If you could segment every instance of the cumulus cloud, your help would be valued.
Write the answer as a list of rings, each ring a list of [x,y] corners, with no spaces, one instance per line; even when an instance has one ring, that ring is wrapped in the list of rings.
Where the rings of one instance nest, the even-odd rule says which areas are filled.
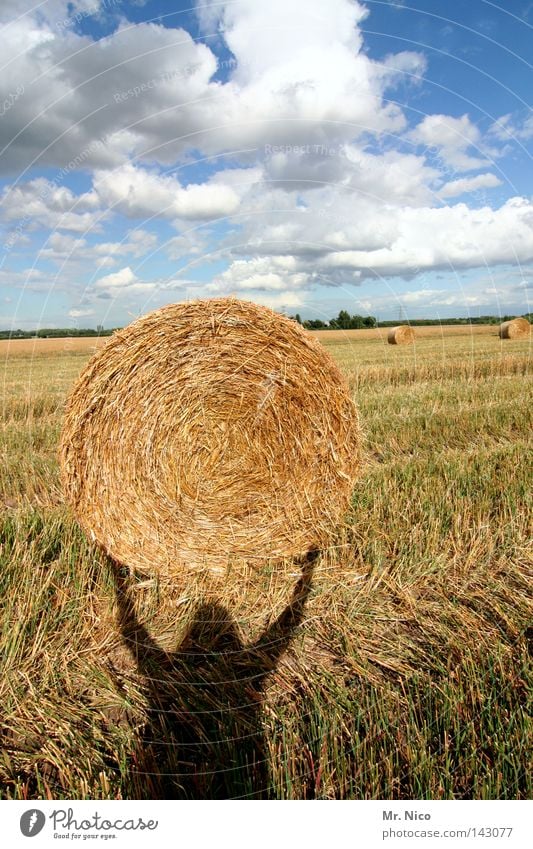
[[[74,25],[76,21],[89,16],[99,15],[112,11],[121,0],[46,0],[40,3],[35,0],[3,0],[0,10],[0,20],[8,26],[20,18],[29,17],[47,23],[51,26],[61,26]]]
[[[221,184],[219,179],[202,184],[194,184],[183,187],[175,177],[160,175],[129,163],[113,171],[98,171],[94,178],[95,189],[102,202],[129,218],[137,218],[196,219],[205,220],[232,213],[239,206],[239,196],[231,187]]]
[[[120,242],[105,242],[99,243],[94,246],[94,253],[101,256],[110,256],[115,257],[130,254],[134,257],[141,257],[154,249],[157,244],[158,240],[155,234],[142,229],[137,229],[128,232],[125,239]]]
[[[116,272],[107,275],[101,278],[94,283],[94,289],[104,293],[110,297],[151,292],[156,289],[156,282],[145,282],[139,279],[128,265]]]
[[[478,153],[481,140],[481,135],[479,130],[466,113],[459,118],[441,114],[432,114],[425,117],[407,136],[417,144],[436,150],[447,164],[458,171],[474,170],[491,164],[484,158],[473,155],[467,151],[472,148]]]
[[[485,173],[470,177],[462,178],[448,182],[440,189],[438,194],[442,198],[454,197],[462,194],[471,192],[479,189],[496,187],[502,185],[502,181],[495,175],[491,173]]]
[[[196,228],[192,228],[192,231],[187,231],[166,241],[162,247],[167,257],[172,260],[181,259],[186,256],[200,256],[204,254],[208,251],[209,240],[211,235],[209,230],[204,228],[200,233]]]
[[[274,0],[265,8],[251,0],[240,0],[222,7],[223,37],[235,60],[227,82],[214,81],[218,60],[206,44],[195,42],[187,31],[153,24],[122,24],[111,35],[99,42],[28,16],[12,23],[3,58],[9,70],[0,81],[0,101],[22,86],[22,95],[4,117],[3,126],[7,142],[0,158],[3,171],[28,169],[32,164],[61,166],[82,155],[84,167],[115,167],[134,155],[152,162],[170,163],[190,148],[212,153],[239,150],[269,143],[344,142],[367,132],[400,131],[407,124],[400,107],[383,99],[385,90],[407,74],[421,75],[426,60],[414,52],[400,53],[381,63],[371,60],[363,51],[359,25],[368,12],[360,3],[349,0],[331,0],[327,7],[318,0]]]
[[[206,288],[210,294],[227,294],[233,291],[245,291],[254,290],[262,292],[281,291],[294,291],[306,287],[313,278],[313,274],[306,271],[298,270],[298,262],[293,256],[279,256],[271,258],[264,257],[247,260],[235,260],[228,269],[218,276]]]
[[[326,7],[317,0],[293,0],[288,4],[282,0],[274,0],[266,6],[246,0],[239,0],[223,7],[219,15],[222,37],[235,59],[230,81],[223,89],[223,113],[230,124],[225,123],[203,143],[208,150],[218,149],[221,143],[278,144],[320,144],[351,139],[366,132],[399,131],[405,126],[405,118],[397,105],[383,101],[383,92],[402,71],[373,61],[363,52],[360,24],[369,12],[360,3],[343,0],[334,0]]]
[[[253,256],[243,264],[241,259],[234,259],[227,270],[216,281],[218,286],[224,283],[227,289],[245,287],[246,276],[265,288],[277,286],[281,274],[287,288],[296,290],[314,282],[333,285],[356,284],[368,278],[399,276],[409,278],[425,271],[439,269],[462,269],[533,260],[533,204],[525,198],[512,198],[496,210],[487,206],[472,210],[464,203],[446,207],[409,207],[373,204],[351,197],[338,204],[332,203],[333,191],[325,190],[315,210],[305,209],[281,215],[266,211],[263,221],[250,224],[248,243],[241,241],[237,253],[263,253],[262,257]]]
[[[58,228],[79,232],[97,228],[97,220],[100,216],[98,196],[92,191],[77,195],[67,187],[59,185],[42,177],[16,185],[8,186],[3,190],[1,200],[1,217],[8,224],[12,222],[24,222],[24,226],[29,229],[42,227],[54,230]]]
[[[388,202],[411,205],[431,202],[434,196],[430,186],[440,175],[439,171],[429,166],[424,157],[392,150],[379,154],[371,153],[359,145],[347,144],[335,146],[326,145],[284,146],[272,147],[265,158],[263,179],[292,192],[310,191],[322,188],[326,184],[337,185],[339,193],[346,192],[356,193],[383,203]]]
[[[209,48],[194,41],[188,32],[151,24],[123,25],[100,43],[48,23],[37,24],[33,17],[24,17],[9,26],[9,37],[3,41],[3,61],[6,65],[0,81],[0,102],[18,90],[22,93],[3,117],[3,137],[5,143],[0,150],[0,167],[6,172],[23,171],[35,164],[64,167],[71,161],[82,159],[82,167],[115,167],[139,150],[160,146],[200,124],[192,103],[209,93],[209,80],[216,69],[216,60]],[[179,104],[184,104],[184,114],[180,113]]]
[[[83,317],[89,317],[94,315],[95,313],[94,309],[90,308],[73,308],[69,310],[68,315],[71,318],[75,319]]]
[[[386,294],[379,294],[379,290],[367,300],[357,302],[368,312],[379,314],[390,309],[392,303],[396,308],[403,307],[408,314],[414,317],[431,315],[436,317],[453,308],[457,315],[467,316],[473,313],[478,314],[480,310],[496,310],[505,312],[510,305],[513,311],[523,309],[523,297],[516,292],[516,287],[507,283],[487,286],[485,277],[472,279],[462,278],[460,287],[453,292],[448,288],[431,288],[424,286],[406,291],[397,290],[393,285],[388,285]]]
[[[59,232],[52,233],[47,241],[47,246],[40,251],[41,258],[50,259],[62,264],[66,262],[75,263],[85,263],[89,261],[99,268],[114,266],[123,257],[129,255],[135,258],[144,256],[156,247],[158,240],[156,235],[141,229],[128,232],[122,241],[90,243],[87,238],[77,238],[65,233]]]
[[[359,270],[362,274],[377,273],[382,275],[393,274],[414,274],[422,270],[440,268],[466,268],[494,264],[524,262],[533,260],[533,205],[525,199],[513,198],[496,211],[487,206],[473,211],[464,204],[458,204],[452,207],[405,209],[398,220],[398,237],[388,246],[375,251],[340,251],[326,255],[321,263],[326,267]]]
[[[420,84],[427,69],[427,59],[423,54],[412,51],[404,51],[399,53],[387,55],[381,63],[380,72],[383,79],[392,89],[401,83],[408,82],[412,84]]]
[[[137,277],[129,266],[117,272],[108,275],[100,279],[95,285],[98,288],[110,288],[128,286],[137,281]]]
[[[98,42],[76,30],[73,16],[94,12],[95,0],[73,3],[52,0],[37,12],[21,5],[24,16],[12,21],[4,45],[6,68],[0,80],[0,99],[15,92],[2,116],[3,147],[0,151],[0,170],[14,177],[1,196],[5,231],[16,230],[19,246],[38,227],[52,232],[39,256],[57,263],[61,285],[73,263],[97,273],[90,297],[144,299],[176,290],[182,296],[236,292],[272,305],[299,306],[317,284],[337,286],[378,277],[413,277],[425,270],[530,261],[533,257],[532,201],[515,197],[496,209],[446,201],[503,184],[489,169],[492,143],[533,137],[531,119],[504,114],[485,137],[469,115],[428,114],[416,123],[394,100],[423,79],[428,59],[417,51],[402,51],[375,61],[365,50],[362,25],[370,10],[356,0],[272,0],[269,4],[240,0],[198,8],[206,44],[182,28],[117,20],[116,29]],[[165,278],[137,269],[134,261],[161,248],[156,259],[175,262]],[[215,261],[216,274],[207,284],[184,278],[192,265]],[[424,287],[415,305],[447,294]],[[56,178],[32,177],[33,167],[56,169]],[[229,60],[223,74],[215,56],[222,43]],[[98,14],[112,16],[118,13],[102,0]],[[113,224],[113,237],[103,236],[101,222]],[[11,16],[15,15],[13,0],[5,0]],[[168,239],[168,221],[178,234]],[[82,184],[70,177],[85,171]],[[57,25],[61,15],[73,23]],[[187,255],[188,265],[175,263]],[[124,237],[114,235],[122,225]]]
[[[299,293],[291,291],[286,291],[280,294],[274,294],[257,293],[253,291],[246,292],[246,299],[266,305],[272,309],[285,310],[299,307],[306,301]]]
[[[519,116],[513,116],[510,112],[500,117],[497,121],[493,123],[489,129],[489,134],[500,141],[507,142],[513,140],[517,140],[521,142],[528,141],[533,138],[533,115],[529,114],[525,117]]]

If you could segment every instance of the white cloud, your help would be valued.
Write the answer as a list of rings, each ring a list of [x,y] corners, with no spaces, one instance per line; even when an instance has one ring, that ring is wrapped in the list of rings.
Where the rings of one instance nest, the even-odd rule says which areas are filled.
[[[520,116],[513,116],[510,112],[500,117],[497,121],[493,123],[489,129],[489,134],[500,141],[507,142],[514,140],[523,141],[530,141],[533,137],[533,115],[529,114],[524,118]]]
[[[113,266],[124,256],[130,255],[136,258],[144,256],[155,248],[158,240],[156,235],[144,230],[132,230],[126,234],[123,240],[119,242],[101,242],[89,244],[86,238],[77,238],[68,234],[57,232],[52,233],[47,242],[47,246],[40,251],[40,257],[63,263],[67,262],[77,264],[91,262],[100,268]]]
[[[156,247],[158,240],[157,235],[141,229],[137,229],[128,232],[124,240],[120,242],[103,242],[94,245],[93,252],[99,256],[119,257],[129,254],[137,258],[145,255]]]
[[[412,51],[404,51],[399,53],[386,56],[381,64],[381,71],[383,78],[392,87],[405,82],[420,84],[427,69],[427,61],[425,55]]]
[[[304,299],[300,294],[292,291],[285,291],[275,295],[262,293],[258,296],[257,292],[249,291],[242,294],[244,299],[260,303],[273,309],[281,309],[283,310],[302,306]]]
[[[29,267],[21,270],[5,269],[0,269],[0,287],[7,289],[16,290],[45,293],[49,292],[53,284],[53,280],[49,273],[33,267]]]
[[[493,188],[502,185],[502,181],[495,175],[490,173],[485,173],[470,177],[462,178],[448,182],[440,189],[438,194],[442,198],[447,198],[456,196],[483,188]]]
[[[59,257],[64,257],[76,250],[78,251],[84,248],[87,243],[85,238],[77,238],[65,233],[61,233],[56,231],[57,232],[52,233],[48,240],[50,254]]]
[[[308,272],[298,270],[298,261],[291,256],[266,257],[234,261],[227,270],[215,278],[213,282],[206,286],[206,291],[211,294],[227,294],[234,291],[248,291],[253,290],[262,292],[281,291],[293,291],[305,288],[311,280],[313,275]]]
[[[382,63],[371,60],[362,50],[361,23],[368,11],[355,0],[331,0],[326,7],[321,0],[274,0],[264,8],[254,0],[238,0],[221,7],[223,37],[235,60],[227,83],[212,81],[217,69],[216,57],[206,44],[194,40],[187,31],[153,24],[123,22],[116,31],[98,43],[73,31],[25,17],[10,26],[9,38],[3,44],[3,59],[9,69],[0,80],[0,102],[20,85],[25,91],[3,119],[3,134],[8,144],[1,157],[2,168],[21,171],[35,162],[60,168],[77,159],[81,167],[115,167],[135,154],[148,162],[173,163],[178,156],[191,149],[214,153],[278,143],[342,143],[368,132],[399,131],[407,124],[401,108],[383,98],[384,91],[408,74],[421,75],[426,60],[412,51],[390,56]]]
[[[274,0],[266,6],[249,0],[238,0],[224,6],[221,16],[224,40],[236,60],[229,83],[222,89],[221,116],[224,122],[201,144],[208,150],[220,149],[221,144],[317,144],[338,142],[353,138],[365,132],[396,131],[405,126],[405,118],[397,106],[382,99],[383,91],[402,71],[370,60],[362,51],[360,24],[368,12],[360,3],[343,0],[332,0],[326,7],[318,0]]]
[[[145,282],[139,279],[129,266],[101,278],[93,284],[95,290],[105,294],[109,297],[121,297],[125,295],[134,295],[152,293],[157,287],[156,282]]]
[[[8,223],[23,224],[23,229],[35,229],[39,226],[53,230],[60,229],[82,232],[91,229],[96,230],[102,229],[96,220],[102,215],[98,209],[99,200],[96,194],[91,191],[77,195],[67,187],[58,185],[54,182],[43,178],[36,179],[5,187],[1,199],[2,219]]]
[[[472,210],[464,203],[443,207],[410,207],[387,205],[354,195],[338,196],[332,187],[312,194],[313,207],[282,212],[272,211],[266,205],[263,217],[255,216],[245,225],[244,232],[236,235],[240,247],[233,249],[233,254],[252,255],[249,260],[234,259],[228,270],[217,278],[217,284],[227,283],[226,289],[245,287],[246,276],[266,288],[280,284],[276,275],[282,275],[287,288],[298,290],[303,284],[301,275],[307,275],[306,286],[319,281],[323,284],[336,285],[361,282],[364,278],[395,276],[413,277],[422,272],[439,268],[456,269],[529,262],[533,259],[533,203],[523,198],[512,198],[496,210],[487,206]],[[226,250],[231,257],[231,240],[227,240]]]
[[[397,290],[394,285],[390,285],[386,294],[376,294],[364,303],[360,301],[359,304],[370,313],[381,313],[402,306],[409,317],[437,316],[443,311],[453,309],[457,316],[477,315],[481,309],[505,311],[511,306],[511,311],[523,309],[523,296],[517,296],[516,287],[509,283],[487,286],[485,277],[462,278],[460,285],[452,291],[448,288],[419,288],[406,291]]]
[[[216,60],[207,46],[195,42],[187,31],[150,24],[123,24],[113,34],[98,42],[48,23],[37,24],[35,18],[25,17],[9,26],[9,37],[3,40],[3,62],[6,66],[0,80],[0,103],[18,88],[24,92],[2,118],[3,151],[0,162],[4,170],[22,172],[34,162],[63,169],[73,162],[79,167],[115,167],[137,150],[164,143],[199,125],[203,120],[193,102],[209,94],[216,95],[216,85],[209,91],[209,80],[216,69]],[[172,108],[172,115],[158,116],[158,111]],[[139,96],[128,94],[146,86]],[[184,103],[183,113],[176,109],[176,103]]]
[[[477,154],[480,150],[481,136],[479,129],[471,121],[468,115],[464,114],[459,118],[442,114],[428,115],[412,130],[408,134],[408,138],[418,144],[437,150],[447,165],[459,171],[475,170],[489,164],[486,159],[471,155],[468,150],[473,147]]]
[[[61,27],[69,24],[73,25],[78,21],[90,16],[97,15],[117,9],[120,4],[120,0],[48,0],[44,2],[37,0],[3,0],[0,9],[0,20],[5,22],[9,30],[9,25],[20,17],[24,16],[30,19],[45,21],[48,25]]]
[[[267,156],[264,161],[264,180],[274,182],[276,186],[292,192],[310,191],[322,188],[326,184],[338,185],[340,195],[345,191],[359,194],[375,201],[412,205],[432,202],[434,195],[430,188],[431,183],[439,177],[439,171],[427,165],[424,157],[392,150],[380,154],[370,153],[361,146],[353,144],[331,146],[327,145],[305,145],[303,149],[290,147]]]
[[[402,302],[406,304],[416,304],[421,302],[428,303],[436,303],[442,296],[446,294],[446,290],[424,289],[415,289],[417,290],[408,291],[402,294],[401,297]]]
[[[100,279],[94,284],[96,288],[108,289],[112,289],[116,287],[120,287],[129,286],[139,280],[129,266],[110,274]]]
[[[89,317],[94,315],[95,311],[91,308],[73,308],[68,311],[68,316],[75,319],[83,317]]]
[[[394,101],[401,85],[420,82],[427,64],[424,55],[408,50],[373,61],[364,48],[362,26],[369,10],[357,0],[273,0],[265,5],[253,0],[235,0],[198,11],[210,39],[196,42],[187,31],[155,23],[132,24],[124,18],[108,37],[97,42],[57,23],[58,15],[70,13],[66,1],[54,0],[11,26],[3,47],[6,69],[0,81],[0,99],[20,84],[23,90],[2,117],[2,131],[8,145],[0,159],[4,172],[19,174],[2,193],[3,222],[17,234],[18,248],[34,229],[47,227],[52,233],[39,257],[59,263],[55,286],[87,287],[91,298],[155,299],[174,289],[186,296],[232,292],[276,305],[298,306],[317,284],[339,286],[378,276],[414,277],[425,270],[495,265],[533,259],[533,203],[516,197],[498,208],[471,209],[466,202],[445,207],[441,201],[503,184],[486,166],[510,134],[523,141],[533,136],[532,120],[505,114],[488,134],[489,145],[469,115],[429,114],[409,131],[403,109]],[[131,220],[152,220],[162,239],[160,258],[180,260],[188,254],[188,266],[178,262],[166,276],[151,275],[148,257],[158,246],[158,237],[147,229],[131,230]],[[218,68],[214,50],[223,40],[232,58],[223,82],[213,80]],[[216,260],[216,272],[207,284],[186,278],[191,270]],[[56,177],[29,179],[24,170],[33,163],[58,169]],[[410,303],[444,300],[448,293],[425,288]],[[71,186],[85,185],[70,177],[79,170],[93,176],[92,189],[76,193]],[[112,235],[94,239],[100,220],[113,225]],[[43,287],[50,278],[38,269],[30,285]],[[92,0],[81,0],[70,9],[89,11]],[[168,240],[168,221],[179,233]]]
[[[230,214],[236,210],[239,204],[239,197],[232,187],[221,184],[219,179],[202,184],[194,184],[183,187],[175,177],[160,175],[129,163],[113,171],[99,171],[95,174],[94,183],[95,189],[102,202],[129,218],[142,218],[191,219],[206,220]]]
[[[177,259],[181,259],[186,256],[200,256],[208,251],[210,235],[210,231],[204,227],[200,232],[195,227],[190,231],[186,231],[181,234],[170,239],[162,245],[162,249],[168,258],[173,260]]]
[[[319,264],[331,269],[358,269],[364,274],[371,272],[383,275],[398,274],[412,275],[422,270],[438,268],[464,268],[495,264],[523,262],[533,260],[533,205],[525,199],[515,197],[496,210],[486,207],[472,211],[463,203],[451,207],[404,209],[399,216],[397,237],[389,246],[373,251],[342,251],[326,255]]]

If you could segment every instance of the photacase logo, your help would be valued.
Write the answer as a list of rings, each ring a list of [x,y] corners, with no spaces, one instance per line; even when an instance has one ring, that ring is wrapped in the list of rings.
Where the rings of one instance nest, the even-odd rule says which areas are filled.
[[[27,837],[33,837],[40,833],[44,826],[46,821],[46,818],[43,812],[37,809],[32,809],[25,812],[20,819],[20,828],[23,835]]]

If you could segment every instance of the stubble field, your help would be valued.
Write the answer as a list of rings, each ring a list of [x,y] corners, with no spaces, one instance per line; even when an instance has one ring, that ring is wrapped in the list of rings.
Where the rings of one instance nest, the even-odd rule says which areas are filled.
[[[414,346],[391,347],[377,330],[320,336],[345,373],[359,408],[365,441],[365,459],[350,512],[334,546],[303,566],[284,576],[275,570],[200,577],[170,586],[140,578],[114,566],[80,531],[62,500],[56,456],[64,399],[95,345],[95,339],[0,343],[0,798],[416,798],[522,798],[532,796],[531,657],[533,634],[531,531],[531,340],[500,341],[495,328],[434,328],[423,328]]]

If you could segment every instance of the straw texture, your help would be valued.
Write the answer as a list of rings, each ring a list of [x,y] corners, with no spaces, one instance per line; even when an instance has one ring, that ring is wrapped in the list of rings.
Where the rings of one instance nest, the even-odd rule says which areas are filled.
[[[530,331],[530,325],[526,318],[518,318],[501,323],[499,333],[500,338],[505,339],[509,339],[522,338],[528,335]]]
[[[413,328],[408,325],[401,325],[389,329],[388,334],[388,343],[396,345],[413,343],[415,339],[415,332]]]
[[[251,560],[259,566],[264,562],[302,556],[312,549],[327,546],[347,508],[360,461],[360,436],[356,409],[338,369],[322,345],[295,322],[257,305],[232,299],[217,299],[170,305],[147,315],[115,334],[85,368],[68,400],[60,449],[63,488],[82,526],[114,559],[142,571],[169,575],[198,567],[219,570],[235,560]]]

